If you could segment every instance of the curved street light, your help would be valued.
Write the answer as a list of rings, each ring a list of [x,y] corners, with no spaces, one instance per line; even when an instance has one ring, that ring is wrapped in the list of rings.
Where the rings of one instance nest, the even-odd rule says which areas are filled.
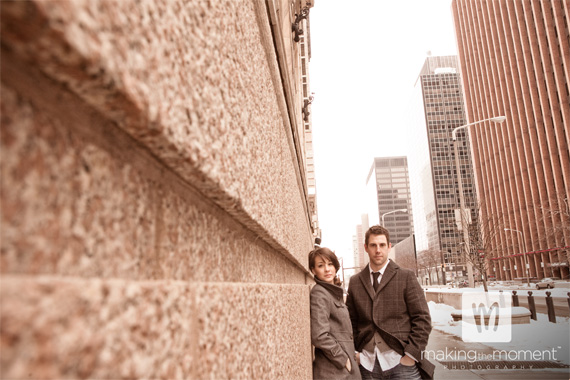
[[[386,215],[398,212],[403,212],[407,213],[408,210],[406,209],[395,209],[397,210],[393,210],[386,213],[382,214],[381,219],[383,228],[385,226],[384,223],[384,219],[385,215]]]
[[[468,254],[469,238],[468,232],[464,225],[464,223],[466,216],[464,215],[465,205],[461,175],[456,136],[458,130],[477,124],[489,121],[500,124],[506,120],[506,116],[498,116],[478,121],[454,128],[452,131],[452,140],[453,140],[457,178],[459,190],[460,206],[460,222],[462,227],[465,244],[466,253]],[[474,287],[473,270],[471,262],[467,259],[467,264],[469,284],[470,287]]]
[[[506,117],[504,116],[497,116],[499,117],[494,117],[478,121],[468,124],[454,128],[452,132],[452,137],[453,141],[456,141],[456,132],[460,129],[462,129],[470,126],[488,121],[491,121],[499,124],[503,123],[506,119]]]

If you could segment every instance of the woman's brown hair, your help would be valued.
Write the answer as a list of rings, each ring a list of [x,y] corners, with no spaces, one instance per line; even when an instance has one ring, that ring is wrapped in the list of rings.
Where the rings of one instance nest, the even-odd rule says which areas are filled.
[[[330,260],[334,266],[337,272],[341,268],[337,257],[333,251],[326,247],[322,247],[312,250],[309,254],[309,270],[315,269],[315,261],[317,256]]]

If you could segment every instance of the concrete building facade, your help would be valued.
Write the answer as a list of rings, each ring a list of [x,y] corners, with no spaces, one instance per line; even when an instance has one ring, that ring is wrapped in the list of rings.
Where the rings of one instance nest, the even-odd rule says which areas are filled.
[[[311,278],[306,257],[319,233],[314,200],[316,193],[310,167],[310,137],[307,133],[306,69],[310,41],[308,15],[312,5],[304,0],[241,0],[218,2],[122,1],[1,1],[1,110],[0,185],[1,217],[0,378],[104,378],[203,379],[248,378],[304,379],[312,377],[309,300]]]
[[[314,99],[314,97],[310,90],[310,76],[309,65],[311,54],[311,45],[309,24],[310,18],[306,18],[302,27],[307,28],[307,33],[304,33],[299,36],[299,44],[301,72],[301,88],[302,106],[301,111],[303,119],[303,130],[299,131],[299,135],[303,140],[303,161],[305,165],[305,169],[307,185],[307,191],[311,216],[311,220],[314,238],[321,238],[321,232],[318,219],[317,196],[317,189],[315,177],[315,172],[312,129],[311,104]]]
[[[389,254],[390,259],[394,260],[399,266],[414,271],[418,276],[417,259],[416,250],[415,239],[414,235],[412,235],[397,244],[392,246],[391,252]]]
[[[412,214],[412,207],[407,157],[403,156],[397,157],[375,157],[366,180],[367,193],[371,194],[369,202],[368,212],[370,225],[381,224],[384,222],[384,226],[390,231],[390,239],[393,246],[413,234],[414,230]]]
[[[481,2],[454,0],[452,5],[465,98],[467,121],[474,122],[497,116],[506,116],[506,122],[500,126],[484,123],[470,129],[472,148],[478,192],[482,207],[482,217],[489,220],[495,228],[490,255],[489,273],[501,281],[525,277],[527,262],[530,278],[557,277],[568,278],[568,256],[570,248],[570,89],[570,5],[568,1],[513,0]]]
[[[359,253],[358,240],[357,235],[353,235],[352,239],[353,241],[353,263],[353,267],[359,267]]]
[[[356,240],[352,240],[356,242],[355,250],[357,257],[355,258],[354,267],[357,267],[356,271],[358,271],[366,266],[369,262],[369,258],[367,253],[364,248],[365,240],[365,234],[369,227],[369,219],[368,214],[361,214],[361,223],[356,226]]]

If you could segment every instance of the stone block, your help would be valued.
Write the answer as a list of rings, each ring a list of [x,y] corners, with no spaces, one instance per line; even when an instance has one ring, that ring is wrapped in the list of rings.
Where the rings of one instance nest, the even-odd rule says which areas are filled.
[[[266,11],[263,2],[244,0],[225,2],[166,2],[122,0],[116,1],[45,2],[41,1],[2,2],[1,42],[14,55],[39,69],[43,73],[73,93],[139,142],[169,168],[249,228],[278,242],[301,266],[305,266],[305,253],[312,245],[306,199],[299,172],[305,169],[295,154],[289,117],[279,106],[283,90],[274,86],[280,83],[280,75],[273,62],[268,62],[268,51],[274,51],[269,21],[258,16]]]
[[[65,278],[50,276],[9,276],[2,276],[0,304],[0,342],[1,356],[0,377],[5,379],[74,378],[118,379],[122,378],[185,379],[252,379],[257,378],[306,379],[311,377],[311,347],[310,342],[309,287],[304,285],[217,283],[190,283],[178,281],[153,281],[135,282],[126,280]]]
[[[74,118],[61,119],[57,116],[63,111],[55,105],[50,110],[39,108],[19,95],[10,87],[2,86],[2,129],[1,170],[2,187],[1,272],[6,273],[37,273],[92,277],[136,279],[170,279],[192,281],[208,281],[306,283],[301,266],[265,242],[221,209],[184,184],[176,175],[166,170],[142,149],[136,149],[128,136],[123,136],[112,127],[86,132],[81,128],[74,128]],[[105,119],[97,119],[103,125]]]

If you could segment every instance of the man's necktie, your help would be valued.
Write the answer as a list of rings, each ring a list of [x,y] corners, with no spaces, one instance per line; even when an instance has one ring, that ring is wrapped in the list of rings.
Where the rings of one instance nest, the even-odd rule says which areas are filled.
[[[381,273],[379,272],[374,272],[372,273],[373,277],[373,287],[375,292],[376,292],[379,286],[379,284],[378,279]]]

